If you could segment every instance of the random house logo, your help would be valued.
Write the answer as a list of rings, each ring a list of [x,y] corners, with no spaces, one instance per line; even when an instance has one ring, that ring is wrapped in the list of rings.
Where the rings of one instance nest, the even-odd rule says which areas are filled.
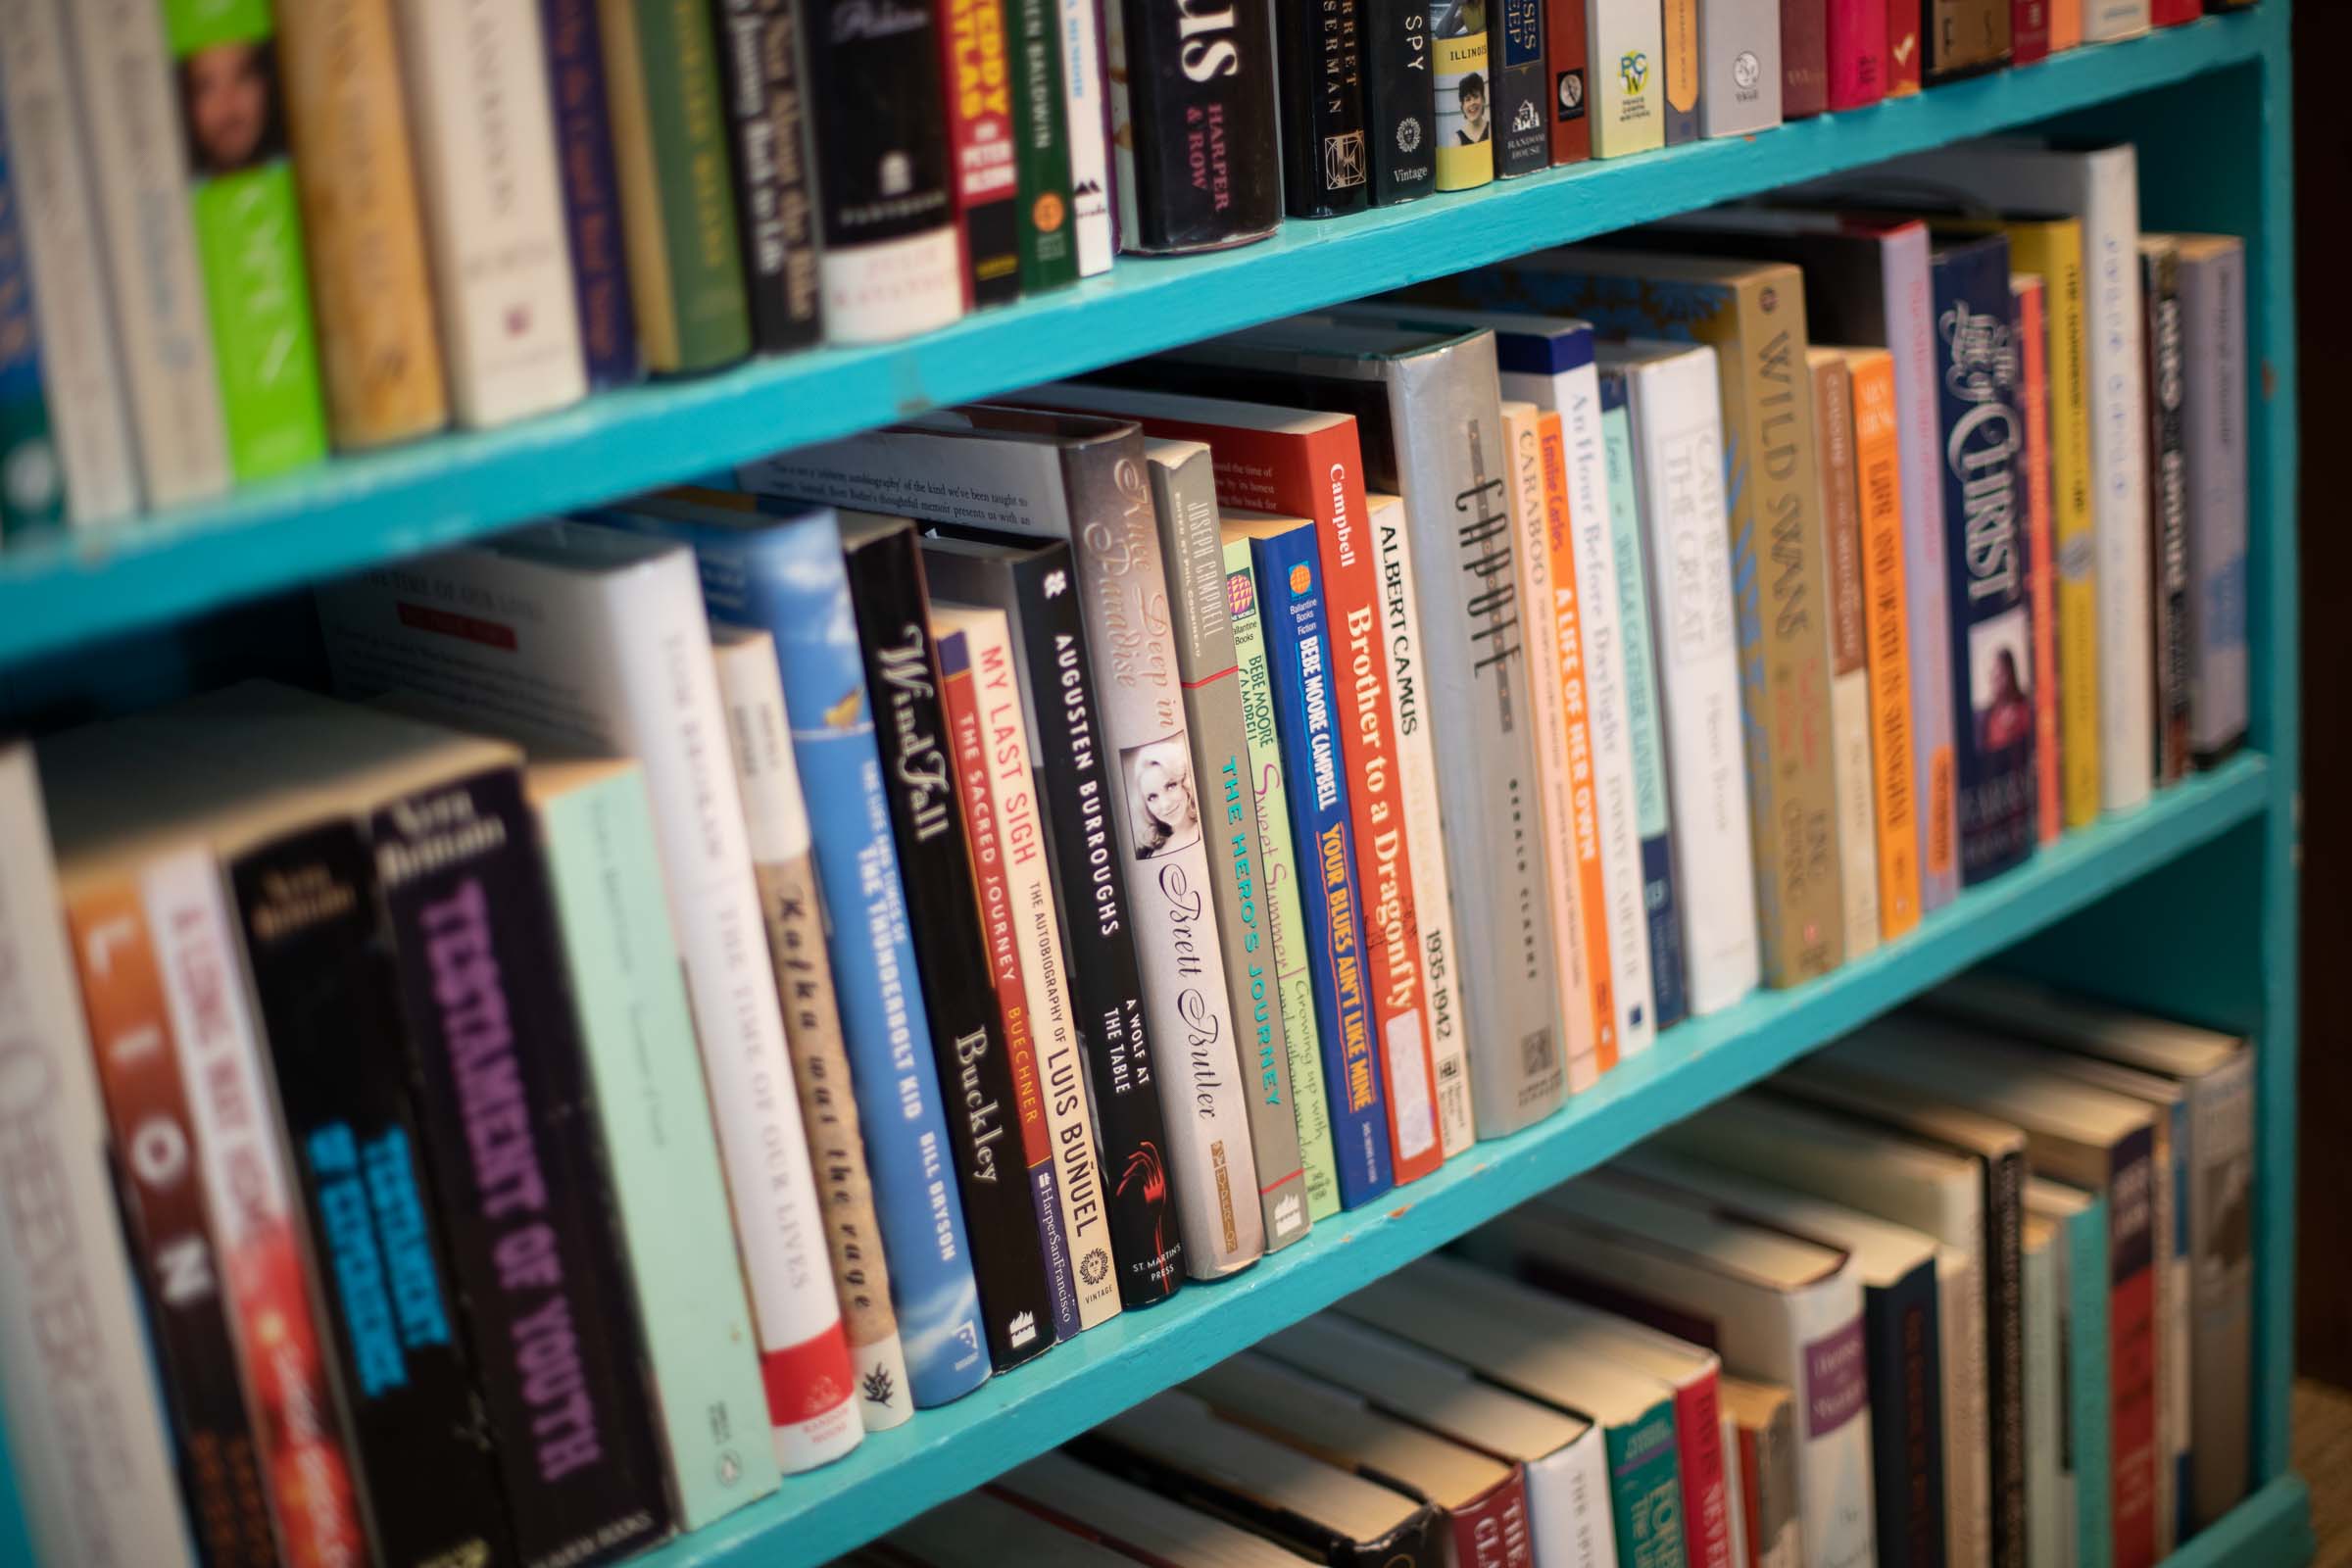
[[[1645,52],[1635,50],[1623,55],[1619,63],[1619,72],[1625,90],[1629,93],[1640,93],[1644,89],[1647,79],[1648,64]]]

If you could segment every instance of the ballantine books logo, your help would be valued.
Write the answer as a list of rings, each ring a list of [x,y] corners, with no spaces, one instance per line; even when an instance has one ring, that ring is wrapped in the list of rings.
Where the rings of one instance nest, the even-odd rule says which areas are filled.
[[[1646,84],[1648,67],[1645,53],[1637,50],[1629,52],[1622,56],[1619,65],[1620,76],[1627,93],[1641,93]]]
[[[1036,1337],[1036,1322],[1033,1312],[1023,1311],[1015,1315],[1008,1323],[1008,1344],[1016,1348],[1027,1344]]]

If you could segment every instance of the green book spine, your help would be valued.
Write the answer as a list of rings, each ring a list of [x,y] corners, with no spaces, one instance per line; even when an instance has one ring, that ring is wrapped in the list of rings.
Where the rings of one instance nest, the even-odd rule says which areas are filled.
[[[1014,84],[1014,112],[1018,176],[1020,277],[1024,294],[1074,283],[1078,275],[1073,204],[1057,0],[1004,0]]]
[[[638,80],[660,209],[660,231],[667,262],[668,289],[660,300],[638,299],[641,318],[651,304],[668,318],[668,332],[646,330],[649,362],[656,370],[692,372],[714,368],[748,357],[753,344],[750,312],[742,271],[728,140],[709,6],[672,0],[637,0]],[[662,346],[674,350],[674,363],[663,363]]]
[[[2097,1194],[2089,1205],[2067,1221],[2067,1319],[2063,1336],[2067,1392],[2068,1450],[2071,1456],[2081,1568],[2105,1568],[2111,1560],[2110,1490],[2106,1483],[2112,1451],[2109,1382],[2109,1294],[2111,1286],[2106,1197]]]
[[[1680,1490],[1672,1401],[1667,1398],[1631,1422],[1605,1429],[1610,1494],[1618,1568],[1650,1568],[1684,1561]]]
[[[1340,1194],[1299,898],[1298,871],[1272,701],[1269,669],[1259,618],[1250,542],[1242,538],[1225,543],[1224,554],[1249,753],[1257,812],[1267,916],[1310,1220],[1316,1224],[1340,1211]]]
[[[644,776],[634,765],[561,764],[532,769],[530,783],[610,1176],[622,1267],[638,1301],[648,1372],[683,1530],[696,1530],[776,1489],[778,1479],[755,1341],[694,1028],[670,922]]]
[[[280,100],[273,19],[269,0],[162,0],[187,127],[193,223],[214,342],[232,471],[240,483],[284,472],[322,459],[327,450],[326,424],[300,215]]]

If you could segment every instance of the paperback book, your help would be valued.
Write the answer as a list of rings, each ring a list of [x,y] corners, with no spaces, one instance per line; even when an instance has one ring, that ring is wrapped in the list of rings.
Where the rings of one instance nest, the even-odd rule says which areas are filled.
[[[1120,249],[1149,255],[1221,249],[1262,238],[1275,228],[1283,212],[1282,172],[1278,153],[1277,74],[1271,14],[1263,7],[1228,7],[1193,17],[1148,0],[1107,0],[1102,9],[1108,35],[1111,119]]]
[[[598,16],[598,0],[541,0],[540,6],[565,222],[578,313],[578,330],[590,387],[599,389],[642,380],[646,368],[636,321],[602,23]],[[640,70],[634,59],[624,64],[624,77],[633,82]],[[624,19],[623,37],[634,46],[633,19]]]

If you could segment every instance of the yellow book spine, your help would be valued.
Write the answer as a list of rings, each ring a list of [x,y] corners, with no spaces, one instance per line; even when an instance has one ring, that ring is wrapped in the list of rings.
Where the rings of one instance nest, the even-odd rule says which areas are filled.
[[[621,201],[623,238],[640,338],[648,367],[665,370],[679,368],[682,354],[669,254],[662,222],[661,172],[656,163],[635,0],[600,0],[599,12],[608,76],[607,88]]]
[[[1892,360],[1884,350],[1849,352],[1864,586],[1864,625],[1872,720],[1881,936],[1889,942],[1917,925],[1921,911],[1919,846],[1915,828],[1912,725],[1898,439]]]
[[[1436,99],[1435,131],[1436,189],[1443,191],[1469,189],[1491,182],[1494,176],[1494,140],[1489,106],[1494,99],[1488,31],[1482,24],[1465,32],[1432,37],[1430,43]],[[1462,90],[1466,84],[1472,90],[1466,99]]]

